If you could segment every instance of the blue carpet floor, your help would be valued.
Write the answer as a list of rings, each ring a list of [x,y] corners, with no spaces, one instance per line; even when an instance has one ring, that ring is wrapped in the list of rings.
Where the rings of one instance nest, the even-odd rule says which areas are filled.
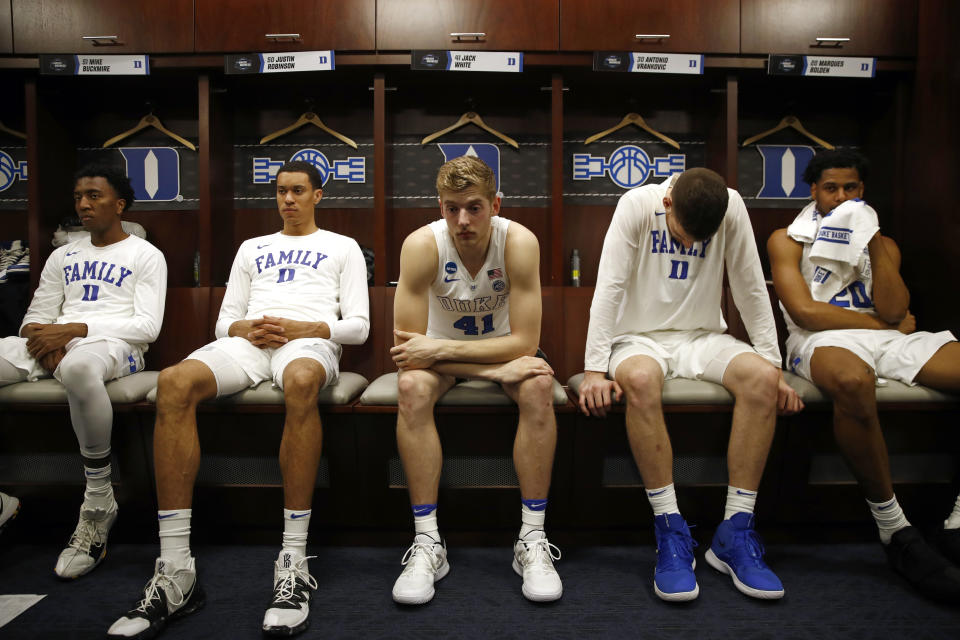
[[[313,603],[310,629],[300,637],[329,639],[350,638],[651,638],[822,639],[960,639],[960,609],[926,602],[889,570],[878,544],[795,545],[779,543],[768,548],[768,560],[782,578],[788,595],[780,602],[755,601],[735,591],[728,578],[709,568],[698,549],[699,600],[684,604],[662,603],[652,591],[654,553],[651,547],[568,547],[558,565],[566,592],[559,602],[536,605],[525,601],[520,592],[521,579],[510,570],[510,547],[463,547],[450,549],[451,574],[438,584],[434,602],[417,608],[395,606],[389,594],[404,548],[315,547],[311,568],[320,585]],[[152,545],[113,544],[104,563],[89,575],[70,583],[57,580],[52,571],[59,548],[46,545],[0,545],[0,594],[37,593],[48,596],[0,630],[2,640],[103,638],[109,625],[135,601],[151,574],[157,547]],[[163,638],[261,638],[260,622],[271,591],[272,563],[278,548],[263,546],[221,546],[194,549],[208,601],[205,609],[170,626]]]

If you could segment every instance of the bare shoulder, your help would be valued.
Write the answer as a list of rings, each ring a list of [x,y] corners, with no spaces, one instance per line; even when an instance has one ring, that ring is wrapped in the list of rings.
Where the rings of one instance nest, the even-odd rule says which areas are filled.
[[[507,232],[506,241],[508,246],[512,246],[522,250],[528,250],[532,248],[539,249],[539,241],[534,233],[520,223],[511,220]]]
[[[410,279],[410,284],[423,282],[429,284],[433,278],[439,258],[439,254],[432,230],[426,225],[409,234],[405,239],[401,251],[401,280]]]
[[[774,253],[778,254],[795,250],[800,249],[802,245],[788,235],[786,228],[781,228],[774,231],[768,239],[767,244],[768,253],[772,259]]]

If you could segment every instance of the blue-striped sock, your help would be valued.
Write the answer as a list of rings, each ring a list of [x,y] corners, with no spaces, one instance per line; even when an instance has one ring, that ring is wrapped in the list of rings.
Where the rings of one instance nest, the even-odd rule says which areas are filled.
[[[519,538],[523,538],[531,532],[544,529],[545,515],[548,499],[522,499],[521,522],[521,526]]]
[[[428,536],[434,542],[440,542],[441,538],[439,533],[437,521],[437,503],[431,504],[422,504],[412,505],[416,538],[420,538],[420,536]],[[422,539],[423,543],[428,540]]]

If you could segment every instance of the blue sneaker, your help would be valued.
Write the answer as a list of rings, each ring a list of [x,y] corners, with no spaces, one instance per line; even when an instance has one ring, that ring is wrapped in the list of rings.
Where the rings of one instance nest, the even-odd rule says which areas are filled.
[[[715,534],[710,548],[705,555],[706,561],[715,569],[722,573],[730,575],[736,588],[746,595],[761,599],[778,599],[783,597],[784,589],[780,580],[763,560],[764,547],[759,535],[754,529],[754,514],[740,512],[721,522]]]
[[[693,549],[697,544],[690,534],[690,530],[682,516],[678,513],[655,516],[655,531],[657,543],[657,561],[654,584],[656,595],[663,600],[672,602],[693,600],[699,595],[699,588],[694,574],[695,562]]]

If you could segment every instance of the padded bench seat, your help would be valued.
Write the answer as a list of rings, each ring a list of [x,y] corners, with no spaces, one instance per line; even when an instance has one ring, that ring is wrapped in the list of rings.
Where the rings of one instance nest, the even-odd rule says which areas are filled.
[[[220,406],[243,405],[284,405],[284,398],[282,390],[274,386],[271,380],[266,380],[253,387],[241,391],[237,393],[208,401],[209,403]],[[318,405],[348,405],[369,385],[367,379],[360,374],[349,372],[341,372],[337,383],[326,387],[320,391],[318,398]],[[157,392],[154,382],[154,387],[146,396],[147,401],[155,404]]]
[[[0,387],[0,404],[68,404],[66,390],[60,382],[52,378],[47,378],[31,382],[22,382]],[[142,371],[106,383],[106,389],[111,401],[114,405],[136,403],[144,400],[156,385],[159,371]]]
[[[494,382],[482,380],[469,380],[455,385],[439,399],[437,406],[515,406],[514,402],[502,389],[500,385]],[[396,406],[398,402],[398,389],[397,384],[398,372],[381,375],[369,385],[361,396],[359,406]],[[568,399],[563,387],[554,378],[553,385],[553,405],[565,405]]]
[[[733,403],[733,396],[721,385],[707,381],[679,378],[675,378],[664,382],[663,397],[663,405],[720,405]],[[960,402],[960,397],[918,385],[912,386],[888,379],[885,384],[876,388],[877,400],[879,404]],[[808,380],[789,372],[784,372],[784,380],[794,388],[805,404],[825,404],[830,402],[829,398]],[[568,383],[569,389],[578,397],[584,374],[580,373],[571,377]],[[623,404],[622,397],[618,404]]]

